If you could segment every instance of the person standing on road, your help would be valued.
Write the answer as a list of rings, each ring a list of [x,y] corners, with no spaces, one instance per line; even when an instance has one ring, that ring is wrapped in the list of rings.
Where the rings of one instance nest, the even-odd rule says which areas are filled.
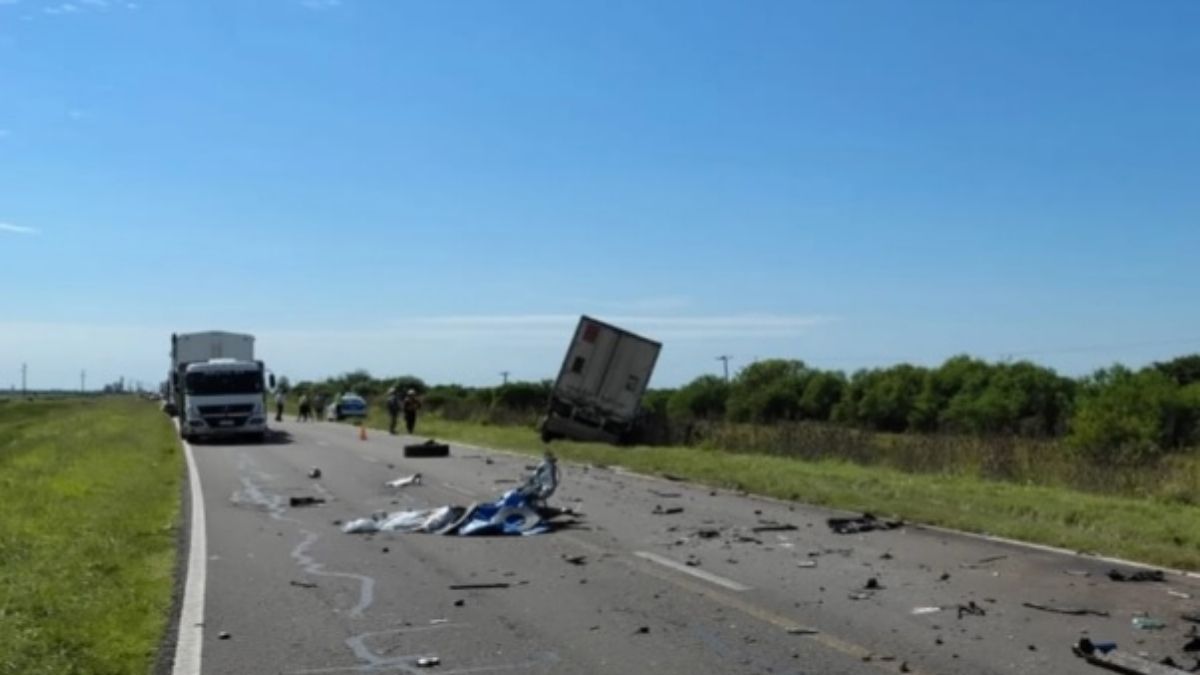
[[[404,397],[403,404],[404,417],[407,431],[408,434],[413,434],[415,428],[417,413],[421,406],[421,402],[415,389],[409,389]]]
[[[302,393],[298,402],[298,414],[297,421],[310,421],[311,415],[311,406],[309,397],[307,393]]]
[[[282,422],[286,399],[286,395],[282,390],[278,390],[275,395],[276,413],[275,422]]]
[[[402,405],[401,399],[397,388],[393,386],[388,391],[386,406],[390,417],[389,432],[392,435],[396,435],[396,429],[398,418]]]
[[[326,398],[324,394],[319,392],[314,396],[315,416],[317,421],[324,421],[325,415]]]

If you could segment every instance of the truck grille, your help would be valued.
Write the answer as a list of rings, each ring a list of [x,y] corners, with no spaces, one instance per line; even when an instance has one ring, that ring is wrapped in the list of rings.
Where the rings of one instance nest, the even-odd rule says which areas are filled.
[[[198,408],[199,412],[205,417],[212,416],[216,416],[244,414],[249,414],[254,408],[253,404],[235,404],[231,405],[222,405],[200,406]]]

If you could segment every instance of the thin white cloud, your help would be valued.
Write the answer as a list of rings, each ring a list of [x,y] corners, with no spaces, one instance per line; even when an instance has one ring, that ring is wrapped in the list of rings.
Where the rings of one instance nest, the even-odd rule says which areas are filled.
[[[80,11],[79,6],[69,2],[44,7],[42,11],[47,14],[52,15],[74,14]]]
[[[18,234],[31,235],[40,233],[38,229],[26,226],[22,226],[9,223],[0,222],[0,232],[6,232]]]

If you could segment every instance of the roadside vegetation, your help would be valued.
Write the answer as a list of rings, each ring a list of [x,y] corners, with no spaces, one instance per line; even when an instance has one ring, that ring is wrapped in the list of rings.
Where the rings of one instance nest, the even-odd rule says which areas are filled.
[[[678,389],[647,392],[638,445],[616,448],[602,445],[556,442],[553,446],[563,457],[650,472],[667,472],[709,484],[843,508],[887,513],[918,521],[1200,570],[1200,354],[1133,370],[1117,365],[1075,380],[1028,362],[989,363],[961,355],[935,368],[902,365],[847,374],[810,368],[800,361],[766,360],[748,366],[729,382],[705,375]],[[393,384],[423,392],[427,413],[417,429],[424,434],[523,452],[540,452],[543,448],[534,428],[549,396],[550,382],[518,382],[492,388],[429,386],[415,377],[376,379],[362,371],[300,386],[332,393],[350,390],[366,395],[373,406],[372,425],[383,426],[383,392]]]
[[[154,405],[128,396],[85,399],[0,399],[0,582],[0,673],[105,675],[148,672],[153,664],[166,627],[171,604],[183,461],[168,421]]]

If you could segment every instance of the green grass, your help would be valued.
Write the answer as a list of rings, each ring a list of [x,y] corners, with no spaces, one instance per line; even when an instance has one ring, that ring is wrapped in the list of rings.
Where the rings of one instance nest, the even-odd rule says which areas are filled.
[[[1103,495],[1056,487],[987,480],[972,476],[909,472],[828,459],[809,461],[771,455],[685,447],[616,447],[600,444],[555,441],[552,447],[558,456],[573,461],[623,467],[645,474],[671,473],[704,484],[808,503],[902,517],[911,521],[995,535],[1185,569],[1200,570],[1200,507],[1174,500]],[[446,420],[428,414],[419,420],[417,430],[420,435],[539,455],[545,448],[532,428],[495,426]],[[369,426],[386,427],[386,418],[373,409]],[[1187,482],[1195,482],[1196,464],[1184,462],[1178,470],[1192,473]]]
[[[130,398],[26,400],[0,399],[0,588],[0,674],[34,675],[146,673],[151,668],[166,626],[171,603],[183,460],[167,418],[152,404]]]

